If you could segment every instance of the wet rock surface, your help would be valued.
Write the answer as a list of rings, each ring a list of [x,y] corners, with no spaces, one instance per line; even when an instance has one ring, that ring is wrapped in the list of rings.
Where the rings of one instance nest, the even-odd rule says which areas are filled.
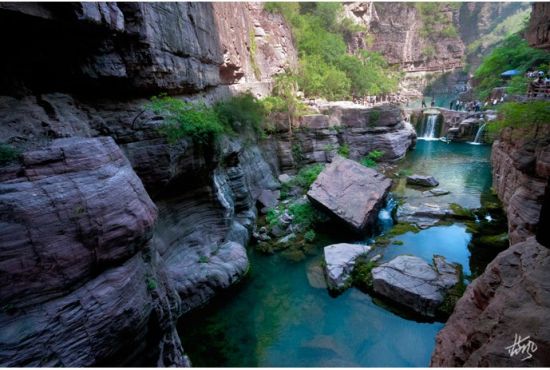
[[[430,176],[426,176],[422,175],[414,174],[415,175],[407,176],[407,184],[412,185],[426,187],[434,187],[439,185],[439,183],[434,177]]]
[[[391,180],[374,170],[366,167],[354,161],[337,156],[320,174],[310,188],[307,194],[308,198],[317,206],[326,211],[354,231],[360,233],[365,232],[376,220],[377,214],[391,186]]]
[[[434,257],[435,268],[431,266],[421,258],[413,256],[398,256],[390,261],[372,269],[373,287],[374,292],[414,311],[419,314],[429,317],[434,317],[437,309],[444,301],[446,291],[459,282],[459,272],[456,265],[447,263],[442,257]]]

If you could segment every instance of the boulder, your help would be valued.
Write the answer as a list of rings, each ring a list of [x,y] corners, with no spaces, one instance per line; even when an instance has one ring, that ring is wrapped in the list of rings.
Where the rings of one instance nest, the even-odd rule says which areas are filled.
[[[279,190],[275,190],[263,189],[258,197],[257,202],[260,204],[262,212],[266,214],[267,210],[276,206],[277,206],[280,195],[280,191]]]
[[[432,189],[427,192],[429,193],[433,196],[441,196],[450,194],[450,191],[442,189]]]
[[[354,161],[337,156],[320,174],[310,188],[307,195],[313,204],[326,211],[345,224],[352,230],[358,233],[364,233],[369,227],[375,223],[378,211],[383,204],[392,183],[389,179],[375,170],[364,166]]]
[[[407,179],[407,184],[412,185],[426,187],[434,187],[439,185],[439,183],[434,177],[430,176],[426,176],[414,174],[415,175],[408,176]]]
[[[126,158],[111,137],[102,137],[90,139],[78,138],[57,139],[49,146],[41,150],[25,152],[22,156],[21,168],[9,173],[4,173],[0,185],[0,212],[3,216],[0,222],[0,277],[4,285],[0,293],[0,301],[15,307],[21,307],[36,304],[66,294],[107,268],[118,265],[137,253],[151,237],[157,214],[157,210]]]
[[[329,289],[337,291],[345,289],[356,261],[357,257],[370,251],[370,246],[344,243],[340,243],[338,244],[330,245],[324,248],[325,271],[327,278],[327,284]]]
[[[435,268],[419,257],[403,255],[395,258],[377,267],[372,270],[373,288],[376,293],[412,310],[419,314],[429,317],[435,317],[437,308],[443,303],[447,290],[459,283],[459,271],[456,264],[448,264],[441,256],[434,259]]]
[[[289,183],[292,179],[292,177],[290,175],[286,174],[282,174],[278,176],[278,180],[283,184]]]

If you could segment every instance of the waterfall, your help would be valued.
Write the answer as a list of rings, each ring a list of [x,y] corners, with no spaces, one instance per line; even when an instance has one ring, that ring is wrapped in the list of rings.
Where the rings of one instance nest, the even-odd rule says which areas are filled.
[[[485,123],[480,126],[479,127],[474,140],[474,141],[470,143],[473,144],[480,145],[481,143],[482,136],[486,125],[486,123]]]
[[[387,197],[385,205],[378,213],[378,225],[381,231],[384,232],[388,230],[392,227],[394,223],[393,219],[392,214],[397,204],[390,192]]]
[[[417,139],[424,140],[437,140],[438,138],[436,135],[437,121],[438,115],[436,114],[430,114],[425,116],[425,118],[422,125],[420,135]]]

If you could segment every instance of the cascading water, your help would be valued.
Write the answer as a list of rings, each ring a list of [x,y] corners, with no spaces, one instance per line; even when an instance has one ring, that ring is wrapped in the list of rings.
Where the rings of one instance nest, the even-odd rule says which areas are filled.
[[[384,232],[388,230],[393,226],[394,222],[392,215],[394,210],[397,205],[397,203],[390,193],[387,197],[385,205],[378,213],[378,225],[381,232]]]
[[[423,140],[437,140],[438,138],[436,135],[437,122],[438,116],[437,114],[429,114],[425,116],[421,129],[421,133],[418,139]]]
[[[469,142],[471,143],[469,144],[480,145],[482,144],[481,139],[482,141],[483,134],[486,124],[487,123],[485,123],[480,126],[479,127],[473,142]]]

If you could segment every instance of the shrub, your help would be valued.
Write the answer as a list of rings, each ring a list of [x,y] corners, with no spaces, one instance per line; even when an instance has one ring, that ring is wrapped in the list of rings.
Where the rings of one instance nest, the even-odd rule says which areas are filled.
[[[0,143],[0,165],[3,165],[13,161],[17,159],[18,158],[20,153],[14,148],[10,145],[8,144]]]
[[[359,289],[365,292],[370,292],[373,286],[372,271],[373,268],[376,267],[376,263],[362,259],[358,259],[355,265],[351,275],[353,285]]]
[[[306,242],[310,242],[310,243],[314,241],[316,236],[316,235],[315,231],[311,229],[304,233],[304,239]]]
[[[525,133],[530,133],[536,139],[541,126],[550,124],[550,102],[546,101],[531,101],[529,102],[521,103],[511,102],[501,105],[498,110],[500,118],[498,121],[491,122],[487,125],[489,132],[493,135],[498,134],[500,130],[506,127],[519,128],[525,129]]]
[[[162,96],[160,97],[153,97],[148,107],[155,113],[163,116],[165,120],[165,124],[161,127],[160,131],[168,137],[169,141],[174,142],[185,137],[191,137],[196,143],[205,144],[213,141],[217,136],[225,131],[222,123],[213,108],[208,107],[203,103],[191,103],[171,97]]]
[[[317,179],[318,175],[322,172],[324,168],[324,164],[313,164],[308,166],[303,167],[297,174],[293,180],[295,184],[307,190],[313,183]]]
[[[348,144],[343,144],[338,150],[338,154],[343,157],[348,158],[349,158],[350,153],[350,149]]]
[[[152,291],[156,289],[157,287],[157,283],[155,279],[149,276],[149,277],[146,278],[146,282],[147,288],[148,291]]]
[[[245,93],[233,97],[224,101],[221,101],[215,104],[214,109],[220,121],[226,127],[230,127],[234,130],[238,131],[244,127],[250,127],[258,133],[263,133],[263,125],[267,114],[264,103],[260,101],[250,93]]]
[[[290,206],[289,209],[290,214],[293,216],[293,224],[298,225],[306,229],[310,228],[316,223],[322,220],[322,219],[318,211],[308,202],[306,203],[295,203]]]
[[[367,167],[376,167],[378,162],[384,154],[382,151],[375,150],[368,153],[367,156],[363,157],[360,161],[361,164]]]

